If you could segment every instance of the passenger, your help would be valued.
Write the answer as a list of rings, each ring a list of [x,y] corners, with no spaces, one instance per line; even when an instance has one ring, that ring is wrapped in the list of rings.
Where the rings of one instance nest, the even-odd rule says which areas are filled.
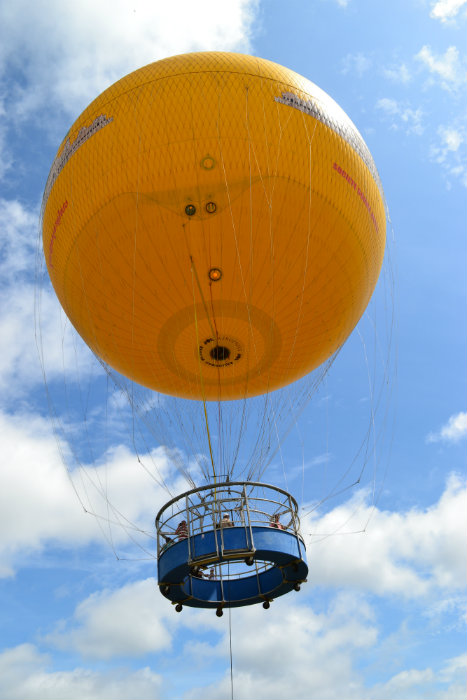
[[[231,522],[230,517],[228,513],[225,513],[223,516],[222,521],[221,519],[220,527],[232,527],[234,526],[232,520]]]
[[[271,516],[270,523],[270,527],[278,529],[283,530],[285,529],[283,525],[280,522],[279,518],[280,518],[279,514],[273,514],[275,515]]]
[[[187,538],[188,536],[188,531],[187,524],[185,520],[182,520],[179,524],[175,531],[175,535],[177,535],[179,541]]]
[[[163,535],[164,539],[165,539],[165,543],[162,545],[160,553],[162,554],[165,551],[171,546],[174,544],[174,540],[171,538],[165,535]]]
[[[213,568],[211,568],[209,572],[209,580],[214,580],[215,578],[215,569]]]

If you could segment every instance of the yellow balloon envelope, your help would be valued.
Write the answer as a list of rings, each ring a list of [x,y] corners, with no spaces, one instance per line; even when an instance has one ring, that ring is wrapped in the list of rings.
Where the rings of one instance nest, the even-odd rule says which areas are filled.
[[[364,312],[376,284],[384,256],[386,219],[383,193],[374,162],[359,132],[338,105],[312,82],[272,62],[240,54],[209,52],[177,56],[142,67],[105,90],[77,119],[60,148],[51,169],[43,199],[43,244],[50,277],[65,312],[91,349],[115,369],[139,383],[163,393],[194,399],[218,400],[244,398],[278,389],[312,371],[342,345]]]

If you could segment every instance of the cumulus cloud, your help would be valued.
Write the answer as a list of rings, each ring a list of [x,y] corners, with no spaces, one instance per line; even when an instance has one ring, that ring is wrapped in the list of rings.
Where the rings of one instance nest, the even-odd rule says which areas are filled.
[[[22,285],[0,287],[0,301],[3,311],[0,320],[0,377],[1,405],[9,406],[21,399],[34,385],[42,385],[43,379],[38,351],[36,344],[34,302],[36,290],[33,283],[26,282]],[[60,312],[56,306],[56,301],[50,292],[42,294],[42,304],[43,320],[38,331],[42,336],[42,341],[47,349],[47,355],[50,365],[49,376],[62,371],[65,348],[62,344],[62,329],[60,321]],[[68,355],[72,347],[68,347]]]
[[[9,151],[7,144],[7,130],[5,124],[0,124],[0,180],[3,178],[10,168],[13,161],[11,153]],[[0,104],[0,118],[5,117]]]
[[[324,613],[315,613],[312,608],[293,601],[276,601],[274,615],[266,615],[260,607],[251,611],[241,610],[234,620],[234,629],[242,629],[243,634],[234,647],[236,695],[241,698],[253,698],[289,697],[293,687],[293,697],[298,700],[302,698],[357,697],[361,689],[358,674],[353,663],[356,654],[375,645],[378,634],[373,611],[363,600],[347,594],[337,595]],[[217,698],[215,687],[206,689],[205,698]],[[337,667],[340,674],[334,673]]]
[[[442,139],[443,144],[446,151],[457,152],[460,146],[464,141],[464,137],[457,129],[450,127],[445,127],[441,126],[439,129],[439,133]]]
[[[346,639],[353,639],[355,645],[371,644],[373,613],[363,597],[368,593],[396,596],[408,600],[424,600],[438,606],[436,615],[441,616],[459,607],[454,600],[456,593],[463,590],[467,567],[462,524],[465,520],[466,485],[457,477],[452,475],[439,502],[424,510],[413,509],[405,513],[377,511],[372,513],[371,526],[363,535],[338,535],[315,541],[325,532],[336,532],[344,521],[350,522],[355,510],[355,500],[350,501],[321,517],[302,517],[302,531],[306,539],[309,558],[312,563],[308,583],[297,597],[280,598],[273,605],[289,615],[291,626],[299,617],[306,629],[322,635],[330,624],[329,616],[325,619],[300,605],[315,600],[316,586],[335,591],[347,589],[346,595],[336,594],[332,610],[332,620],[342,622],[344,609],[350,620],[346,622]],[[139,620],[137,634],[139,641],[134,643],[141,653],[160,649],[159,636],[170,644],[170,633],[161,631],[155,637],[151,630],[158,627],[151,614],[164,616],[166,603],[158,594],[151,580],[129,585],[121,590],[93,595],[78,607],[66,630],[60,628],[48,639],[57,645],[77,649],[82,653],[101,654],[103,658],[132,652],[124,646],[133,642],[125,640],[125,621],[116,620],[115,611],[128,609],[133,619]],[[211,611],[191,612],[183,622],[194,630],[218,623]],[[238,611],[242,626],[252,624],[251,616],[262,614],[262,608],[252,608],[247,611]],[[273,646],[265,652],[264,663],[268,663],[275,653]],[[246,662],[250,654],[246,640],[243,650]],[[365,624],[363,629],[352,627],[356,619]],[[327,644],[321,640],[320,647],[325,650]],[[310,617],[305,625],[303,615]],[[93,651],[99,645],[102,651]]]
[[[442,669],[440,673],[445,678],[451,679],[453,674],[460,673],[465,674],[465,670],[467,666],[467,652],[460,655],[447,660],[444,664]]]
[[[371,59],[360,52],[353,54],[347,54],[343,60],[342,74],[349,74],[356,75],[361,78],[371,67],[372,63]]]
[[[57,451],[57,447],[48,422],[38,417],[22,415],[18,416],[0,415],[0,441],[2,445],[2,469],[0,473],[0,575],[12,575],[15,557],[20,553],[24,554],[41,549],[47,539],[60,539],[76,544],[99,539],[98,530],[90,518],[86,518],[73,491]]]
[[[424,126],[422,122],[423,118],[423,113],[420,108],[414,109],[406,103],[390,98],[380,98],[376,104],[376,108],[382,112],[386,119],[390,121],[392,130],[403,129],[405,132],[420,135],[424,132]]]
[[[414,668],[406,669],[395,674],[385,682],[375,684],[371,690],[371,694],[365,697],[380,697],[389,700],[400,700],[411,697],[416,698],[430,697],[439,700],[462,700],[465,696],[465,673],[466,657],[462,656],[447,660],[436,670],[430,667],[420,669]]]
[[[438,20],[444,23],[451,21],[455,18],[463,7],[467,6],[467,0],[438,0],[431,5],[430,17]]]
[[[30,275],[34,267],[37,233],[38,212],[28,208],[16,200],[0,199],[0,304],[2,311],[0,322],[0,389],[3,403],[8,399],[17,398],[18,393],[22,394],[31,383],[41,381],[40,368],[34,340],[34,285]]]
[[[42,653],[32,644],[23,644],[0,653],[0,696],[14,700],[42,700],[46,698],[53,700],[92,698],[96,700],[114,698],[124,700],[138,698],[142,700],[156,700],[160,697],[161,677],[148,668],[144,668],[133,671],[126,669],[113,669],[107,672],[100,672],[78,667],[69,671],[50,671],[50,657]]]
[[[449,91],[457,89],[465,82],[465,69],[462,68],[458,50],[455,46],[451,46],[441,55],[434,54],[429,45],[424,45],[415,58],[421,62],[429,71],[433,78],[438,79],[442,88]]]
[[[93,542],[115,547],[122,551],[133,552],[135,541],[147,550],[149,557],[154,555],[155,545],[151,528],[157,511],[169,497],[166,490],[159,485],[162,478],[177,491],[183,491],[182,479],[174,470],[162,448],[155,449],[152,453],[140,456],[140,462],[125,446],[115,447],[103,455],[95,466],[84,465],[68,474],[60,456],[50,422],[38,416],[18,412],[16,415],[0,414],[0,442],[2,446],[2,467],[0,474],[0,576],[11,576],[21,558],[32,552],[41,551],[47,543],[71,547],[83,546]],[[69,456],[70,446],[64,443],[60,445],[65,462]],[[97,518],[83,512],[84,507]]]
[[[462,657],[439,659],[439,668],[408,668],[394,672],[394,662],[383,675],[388,679],[370,688],[363,685],[358,665],[362,653],[387,660],[387,640],[382,636],[375,610],[362,594],[348,591],[331,596],[330,601],[318,610],[307,599],[295,594],[274,601],[271,611],[267,613],[259,606],[232,611],[232,639],[235,698],[252,698],[289,697],[292,686],[294,699],[325,698],[405,697],[415,688],[426,685],[432,690],[435,677],[439,686],[453,690],[452,698],[463,697],[456,689],[461,687]],[[109,662],[124,656],[143,657],[149,653],[156,664],[160,654],[169,655],[174,667],[182,665],[186,676],[190,678],[190,690],[183,695],[188,698],[211,698],[228,697],[230,692],[230,675],[228,670],[220,680],[206,687],[203,672],[214,666],[220,674],[229,655],[229,627],[225,618],[218,620],[211,611],[186,610],[178,617],[158,592],[152,579],[130,583],[114,591],[106,590],[93,594],[80,603],[70,619],[61,621],[52,632],[40,639],[41,645]],[[37,679],[33,663],[27,663],[29,655],[38,667],[45,659],[32,647],[25,645],[7,652],[14,661],[25,654],[24,671],[30,674],[30,682]],[[78,668],[70,679],[77,683],[80,677]],[[398,633],[393,633],[391,643],[397,645]],[[17,675],[14,663],[10,665],[13,678]]]
[[[313,584],[323,586],[349,586],[361,591],[370,591],[379,595],[398,595],[407,599],[435,595],[437,591],[458,591],[464,587],[467,566],[464,542],[465,508],[467,494],[466,485],[454,474],[449,480],[445,490],[438,503],[424,510],[414,508],[406,513],[391,512],[376,510],[371,513],[370,507],[350,501],[321,517],[302,518],[302,531],[307,534],[309,554],[313,559]],[[346,535],[342,523],[347,523],[350,532],[357,511],[359,522],[371,521],[367,531],[359,535]],[[340,532],[333,537],[322,538],[323,534]]]
[[[152,557],[156,549],[151,528],[155,513],[168,499],[167,491],[160,484],[167,484],[174,493],[183,491],[187,485],[161,447],[137,459],[127,447],[121,446],[108,450],[98,458],[93,466],[84,465],[67,473],[57,450],[57,446],[49,421],[30,414],[0,415],[0,438],[3,448],[3,467],[0,473],[0,556],[2,576],[11,576],[20,557],[31,551],[40,551],[47,542],[70,546],[82,546],[91,542],[104,542],[104,538],[120,552],[132,552],[134,539]],[[463,530],[466,490],[459,478],[452,476],[439,502],[426,510],[414,509],[406,513],[393,513],[371,508],[359,495],[324,515],[315,512],[302,517],[302,527],[313,561],[313,585],[330,586],[349,586],[362,591],[371,591],[380,595],[394,594],[406,597],[429,596],[436,590],[456,591],[464,584],[466,564],[463,555]],[[357,510],[360,523],[371,520],[371,527],[362,535],[337,535],[320,541],[322,534],[343,532],[343,522],[351,531],[355,530],[353,516]],[[98,516],[98,521],[83,512],[83,507]],[[69,444],[62,443],[62,451],[70,450]],[[74,490],[81,497],[82,507]]]
[[[36,247],[38,220],[38,211],[29,209],[16,200],[0,199],[0,229],[1,233],[0,242],[0,280],[2,287],[15,282],[19,281],[19,276],[25,273],[29,273],[34,267],[34,258]]]
[[[249,698],[288,697],[292,680],[294,685],[294,698],[329,697],[327,689],[332,685],[337,697],[358,681],[358,675],[353,667],[354,656],[363,649],[369,649],[376,642],[378,633],[372,608],[359,595],[337,594],[324,612],[316,612],[309,606],[300,604],[299,597],[274,602],[274,614],[267,613],[259,606],[232,611],[232,639],[235,662],[235,696]],[[135,656],[166,651],[176,662],[181,663],[188,674],[194,666],[207,666],[224,662],[229,648],[227,625],[210,611],[187,610],[179,617],[158,592],[152,579],[129,584],[113,592],[105,591],[91,596],[78,606],[72,617],[41,641],[52,646],[100,659],[111,659],[122,655]],[[229,687],[227,676],[221,684],[202,689],[202,697],[213,698],[224,697],[223,687]],[[207,631],[218,632],[208,640],[202,636]],[[187,697],[198,697],[201,690],[192,690]],[[339,680],[335,678],[336,665],[340,667]]]
[[[430,155],[431,160],[440,166],[446,179],[448,190],[451,186],[451,180],[454,179],[460,180],[463,185],[467,187],[467,166],[466,161],[467,147],[463,125],[456,124],[442,125],[437,129],[437,141],[431,144]]]
[[[405,62],[400,64],[391,66],[383,69],[383,73],[385,77],[394,82],[398,84],[406,84],[410,82],[412,77],[409,69]]]
[[[6,177],[14,164],[19,173],[25,166],[20,153],[11,151],[12,136],[22,138],[26,123],[31,135],[41,134],[36,140],[46,144],[48,139],[57,147],[71,124],[90,101],[119,78],[142,66],[168,56],[192,51],[215,50],[249,52],[251,35],[259,0],[234,0],[220,4],[215,0],[164,2],[137,0],[130,4],[123,0],[83,0],[78,3],[58,3],[54,0],[43,0],[39,3],[20,0],[11,4],[0,3],[0,26],[3,32],[0,47],[0,114],[4,114],[0,128],[0,178]]]
[[[319,613],[313,610],[313,605],[304,605],[297,599],[274,601],[274,612],[264,614],[261,608],[234,611],[232,615],[232,637],[235,697],[246,700],[253,697],[259,700],[275,697],[302,700],[313,698],[379,698],[398,699],[415,696],[421,686],[426,693],[422,697],[434,697],[432,690],[436,687],[440,697],[463,698],[462,688],[465,692],[459,659],[440,659],[438,667],[407,668],[399,671],[400,660],[388,659],[386,643],[388,638],[382,637],[373,608],[359,595],[353,595],[348,592],[336,595],[325,609]],[[217,645],[193,642],[185,646],[183,657],[186,663],[202,654],[207,658],[221,659],[228,651],[229,640],[227,631]],[[194,689],[187,697],[213,699],[230,696],[230,676],[228,670],[221,680],[201,689]],[[359,665],[363,657],[370,660],[385,671],[375,674],[386,679],[371,686],[364,684]],[[395,633],[393,641],[396,647],[402,633]]]
[[[0,199],[0,304],[2,311],[0,322],[0,403],[4,406],[15,404],[33,387],[43,383],[42,369],[49,380],[62,375],[66,368],[79,366],[81,378],[93,374],[97,367],[92,355],[72,330],[58,302],[48,279],[38,239],[39,214],[37,209],[27,207],[18,200]],[[42,353],[43,369],[37,346],[46,351]],[[38,263],[34,280],[36,254]]]
[[[405,626],[385,638],[382,634],[381,621],[369,599],[368,592],[418,601],[423,608],[430,607],[435,587],[444,594],[465,585],[464,562],[458,562],[463,551],[462,520],[465,510],[465,485],[453,476],[439,502],[424,510],[414,509],[406,513],[374,512],[369,532],[362,537],[329,538],[320,546],[307,543],[311,564],[309,583],[299,592],[277,599],[267,613],[260,605],[231,611],[235,698],[289,697],[292,686],[294,699],[323,698],[407,697],[420,688],[438,688],[439,697],[462,698],[462,658],[440,658],[437,667],[401,667],[402,657],[378,675],[379,681],[372,687],[365,686],[358,666],[363,655],[386,661],[388,645],[396,648],[407,634]],[[30,644],[6,651],[0,658],[9,672],[0,677],[0,689],[6,697],[38,698],[33,685],[41,679],[49,697],[72,697],[85,690],[94,698],[111,691],[110,678],[121,678],[114,662],[123,657],[142,658],[150,654],[155,663],[165,663],[168,654],[174,667],[182,665],[191,684],[185,698],[214,698],[230,696],[230,672],[206,687],[206,672],[215,666],[218,679],[230,652],[228,617],[218,619],[212,611],[186,610],[179,617],[158,591],[153,578],[128,583],[120,588],[97,591],[79,603],[71,617],[58,622],[48,634],[41,634],[39,646],[100,660],[102,667],[113,668],[112,674],[87,671],[85,687],[82,669],[57,672],[45,670],[47,658]],[[146,668],[127,674],[126,679],[134,681],[139,697],[159,696],[160,679]],[[313,526],[328,527],[354,509],[351,502],[325,516],[313,520]],[[327,587],[326,603],[318,602],[317,585]],[[7,692],[17,681],[18,696]],[[125,684],[120,697],[126,698]]]
[[[467,412],[459,412],[459,413],[452,415],[447,422],[439,431],[429,434],[427,438],[427,442],[436,442],[457,443],[466,438],[467,436]]]
[[[174,617],[172,608],[159,593],[154,578],[131,583],[117,590],[104,590],[93,594],[78,605],[71,620],[59,623],[55,631],[49,634],[43,641],[59,649],[71,649],[79,652],[83,658],[108,659],[116,657],[138,657],[146,654],[170,649],[172,638],[171,628],[175,627],[179,619]]]
[[[68,114],[75,115],[96,95],[121,76],[141,66],[166,56],[195,50],[248,50],[249,38],[257,4],[256,0],[233,0],[220,8],[217,0],[204,0],[194,3],[184,0],[174,3],[157,3],[146,0],[136,0],[130,5],[124,0],[105,0],[96,4],[90,0],[84,0],[78,4],[60,3],[50,0],[32,4],[24,0],[18,0],[16,4],[0,8],[0,21],[3,31],[2,46],[0,50],[0,74],[10,68],[18,71],[22,78],[9,92],[10,106],[17,118],[24,118],[46,105],[64,110]]]

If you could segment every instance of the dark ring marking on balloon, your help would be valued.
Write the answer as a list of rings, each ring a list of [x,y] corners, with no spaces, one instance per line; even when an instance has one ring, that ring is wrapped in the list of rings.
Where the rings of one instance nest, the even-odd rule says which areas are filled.
[[[227,387],[237,386],[242,387],[246,381],[264,374],[266,386],[269,371],[273,364],[280,358],[282,349],[282,337],[279,327],[269,315],[254,305],[224,300],[213,304],[213,314],[223,318],[224,322],[229,318],[245,322],[263,338],[264,347],[261,356],[257,356],[255,347],[239,340],[224,335],[217,339],[209,338],[203,343],[193,348],[195,356],[199,356],[204,366],[213,368],[212,376],[207,372],[203,374],[203,381],[206,386],[217,385],[219,364],[210,358],[209,350],[212,343],[227,345],[231,351],[231,356],[223,365],[236,365],[240,368],[245,367],[244,371],[233,377],[224,377],[223,384]],[[188,327],[193,326],[193,335],[195,339],[194,317],[195,309],[190,305],[180,310],[167,320],[160,330],[157,343],[159,355],[165,367],[171,371],[178,380],[182,378],[195,385],[199,384],[199,374],[195,371],[196,363],[192,364],[193,369],[186,366],[175,356],[174,350],[179,336]],[[207,317],[204,305],[200,303],[195,306],[198,323]]]
[[[228,336],[221,336],[215,338],[207,338],[199,348],[199,357],[201,361],[210,366],[217,368],[231,366],[242,357],[243,346],[240,341]]]
[[[209,271],[208,275],[210,280],[213,281],[219,281],[222,277],[222,271],[218,268],[211,268]]]
[[[202,159],[200,164],[203,169],[208,170],[212,170],[215,166],[216,162],[215,159],[210,156],[207,156]]]

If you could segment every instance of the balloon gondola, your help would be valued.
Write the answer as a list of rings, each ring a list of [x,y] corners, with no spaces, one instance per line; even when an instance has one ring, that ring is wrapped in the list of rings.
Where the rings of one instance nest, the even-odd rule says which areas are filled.
[[[377,282],[385,250],[386,213],[383,190],[373,159],[358,130],[339,106],[315,84],[278,64],[251,56],[219,52],[203,52],[178,56],[152,63],[122,78],[96,98],[71,127],[52,165],[44,193],[42,212],[43,253],[55,292],[72,325],[126,393],[136,411],[147,421],[151,412],[136,397],[138,385],[154,392],[153,425],[170,425],[172,455],[181,443],[202,472],[201,485],[187,475],[192,489],[170,499],[156,517],[160,592],[176,605],[222,608],[262,602],[267,609],[271,600],[300,586],[308,572],[296,501],[285,490],[259,482],[273,451],[271,435],[281,434],[281,416],[289,417],[300,411],[312,392],[301,383],[337,353],[363,315]],[[233,528],[222,527],[221,512],[231,513]],[[186,534],[176,534],[175,518],[186,523]],[[160,431],[159,444],[169,446],[168,431]],[[286,529],[269,526],[278,514]],[[252,448],[244,449],[247,434]]]
[[[181,606],[215,608],[219,616],[224,608],[245,606],[261,602],[267,608],[272,600],[300,587],[305,580],[308,571],[304,541],[301,535],[297,503],[290,494],[277,487],[254,482],[224,482],[200,487],[182,494],[168,502],[159,512],[156,518],[156,527],[158,535],[158,582],[161,593],[181,610]]]

